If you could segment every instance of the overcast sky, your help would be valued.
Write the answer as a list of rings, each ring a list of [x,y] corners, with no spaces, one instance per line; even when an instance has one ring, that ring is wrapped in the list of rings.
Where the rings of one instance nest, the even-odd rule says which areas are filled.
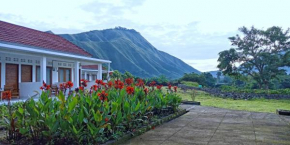
[[[203,71],[217,70],[216,66],[217,64],[218,53],[223,50],[230,48],[230,44],[227,38],[236,35],[239,27],[244,26],[249,27],[253,25],[258,28],[265,29],[273,25],[283,27],[284,29],[288,28],[290,24],[290,20],[289,16],[290,12],[290,0],[48,0],[44,1],[36,0],[0,0],[0,20],[9,22],[40,30],[45,31],[50,30],[58,34],[68,33],[72,34],[86,31],[113,28],[117,26],[121,26],[138,31],[150,42],[158,49],[166,52],[181,59],[198,70]]]

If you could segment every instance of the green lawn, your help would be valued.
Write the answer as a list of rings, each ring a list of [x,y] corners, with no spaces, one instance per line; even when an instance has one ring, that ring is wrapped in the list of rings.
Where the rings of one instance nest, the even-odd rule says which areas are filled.
[[[275,100],[263,99],[243,100],[224,99],[222,98],[214,97],[203,92],[199,91],[198,91],[196,96],[195,101],[201,102],[202,107],[203,106],[209,106],[223,108],[237,110],[241,110],[259,112],[264,112],[275,113],[277,109],[281,109],[290,110],[290,100]],[[183,100],[192,100],[191,97],[192,91],[190,90],[184,93],[183,91],[179,90],[178,89],[178,93],[182,99]]]

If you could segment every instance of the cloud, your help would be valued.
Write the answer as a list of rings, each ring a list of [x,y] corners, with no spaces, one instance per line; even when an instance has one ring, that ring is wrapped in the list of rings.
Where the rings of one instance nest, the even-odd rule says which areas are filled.
[[[193,59],[189,60],[184,60],[186,63],[192,66],[198,70],[202,71],[203,72],[211,71],[216,70],[218,70],[217,65],[218,63],[216,59],[200,59],[202,60],[196,59]]]
[[[205,22],[201,19],[196,19],[185,16],[191,14],[190,11],[181,12],[182,8],[172,12],[172,9],[167,8],[167,4],[173,2],[169,2],[163,5],[155,4],[160,2],[153,3],[157,7],[148,7],[148,0],[99,0],[97,1],[83,1],[79,2],[73,1],[71,3],[60,1],[61,4],[67,3],[67,7],[57,7],[53,10],[48,8],[53,7],[53,2],[46,2],[48,9],[44,9],[45,13],[41,11],[36,15],[34,11],[24,13],[21,11],[19,12],[9,11],[2,6],[2,12],[0,7],[0,19],[10,22],[25,26],[43,31],[51,30],[57,34],[69,33],[71,34],[93,30],[97,30],[111,28],[118,26],[134,29],[139,32],[154,46],[160,50],[168,53],[181,59],[190,64],[194,67],[202,71],[210,69],[215,69],[218,52],[231,48],[227,38],[236,34],[236,31],[226,32],[205,33],[204,31]],[[23,6],[27,9],[32,9],[38,6],[37,4]],[[170,7],[175,9],[175,4]],[[215,25],[211,23],[211,26]]]

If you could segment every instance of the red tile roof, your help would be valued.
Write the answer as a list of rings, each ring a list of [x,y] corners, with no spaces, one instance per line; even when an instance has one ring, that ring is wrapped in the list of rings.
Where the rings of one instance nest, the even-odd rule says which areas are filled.
[[[55,51],[74,54],[77,55],[87,56],[91,57],[91,55],[87,52],[72,43],[65,39],[57,35],[44,32],[32,29],[17,25],[9,23],[2,21],[0,21],[0,41],[4,42],[13,43],[41,48],[47,50]]]

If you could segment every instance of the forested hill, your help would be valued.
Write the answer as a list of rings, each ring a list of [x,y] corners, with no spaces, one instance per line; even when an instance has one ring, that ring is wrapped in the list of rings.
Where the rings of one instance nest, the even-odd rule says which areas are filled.
[[[111,66],[114,70],[118,70],[121,72],[130,71],[133,75],[146,78],[153,77],[157,77],[164,74],[167,78],[174,79],[182,77],[184,73],[189,73],[191,72],[200,73],[199,71],[185,63],[181,60],[167,53],[158,50],[152,45],[138,32],[132,29],[121,28],[119,27],[114,29],[98,30],[90,31],[77,34],[61,34],[61,36],[92,54],[95,58],[111,60],[112,62]]]

